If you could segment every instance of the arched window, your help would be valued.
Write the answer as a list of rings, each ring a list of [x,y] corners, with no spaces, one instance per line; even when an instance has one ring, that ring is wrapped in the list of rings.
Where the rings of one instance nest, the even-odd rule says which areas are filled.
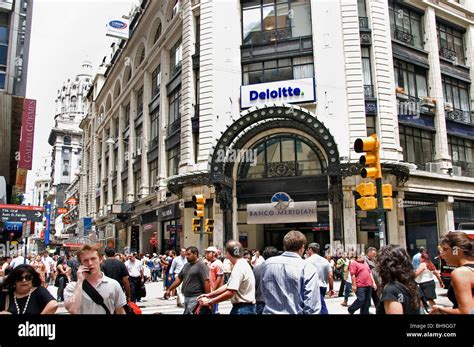
[[[70,111],[73,112],[77,111],[77,97],[73,96],[72,98],[71,96],[70,103]]]
[[[301,176],[318,175],[323,174],[326,167],[326,162],[322,153],[317,147],[301,137],[291,134],[278,134],[269,136],[262,140],[251,148],[241,153],[239,172],[239,179],[252,179],[282,177]]]
[[[161,35],[162,31],[162,27],[161,22],[158,26],[157,30],[156,30],[153,43],[156,43],[159,38]]]

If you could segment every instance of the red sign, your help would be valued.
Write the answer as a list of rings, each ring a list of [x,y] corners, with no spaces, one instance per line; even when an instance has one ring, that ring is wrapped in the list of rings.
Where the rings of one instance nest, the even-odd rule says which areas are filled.
[[[69,205],[76,205],[78,203],[78,199],[74,198],[68,198],[66,202]]]
[[[0,209],[22,210],[39,211],[43,211],[43,207],[37,206],[16,205],[11,204],[0,204]]]
[[[64,214],[68,212],[69,211],[65,208],[58,208],[57,210],[57,214]]]
[[[30,170],[32,169],[33,156],[34,136],[35,126],[36,104],[36,100],[30,99],[24,99],[22,119],[22,124],[20,146],[20,156],[18,164],[18,168]]]

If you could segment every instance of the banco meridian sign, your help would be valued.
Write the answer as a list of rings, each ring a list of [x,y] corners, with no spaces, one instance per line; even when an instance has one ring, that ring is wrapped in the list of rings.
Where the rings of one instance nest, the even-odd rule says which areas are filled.
[[[274,103],[274,102],[283,103],[299,103],[315,101],[315,83],[314,78],[307,78],[303,79],[290,80],[241,86],[241,108],[248,108],[256,105]]]

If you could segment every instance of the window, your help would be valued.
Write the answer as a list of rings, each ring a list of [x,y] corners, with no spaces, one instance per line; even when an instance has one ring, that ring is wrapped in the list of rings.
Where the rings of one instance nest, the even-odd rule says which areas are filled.
[[[4,12],[0,12],[0,43],[8,44],[9,40],[9,16],[8,14]]]
[[[69,136],[64,136],[63,141],[64,145],[71,145],[71,137]],[[64,148],[64,153],[69,153],[70,151],[70,149],[68,148]]]
[[[252,44],[264,42],[280,41],[292,38],[311,35],[311,19],[310,0],[259,0],[255,1],[249,0],[243,0],[242,5],[243,44]]]
[[[139,199],[140,195],[141,178],[141,174],[140,171],[138,171],[134,173],[134,192],[136,199]]]
[[[418,169],[425,170],[425,163],[433,161],[434,145],[434,133],[429,131],[423,130],[417,128],[400,125],[400,144],[403,150],[404,161],[418,165]]]
[[[297,79],[313,77],[314,76],[313,65],[313,57],[299,57],[297,58],[292,58],[273,60],[262,62],[243,65],[243,84],[248,85],[260,83]]]
[[[366,124],[367,136],[369,136],[373,134],[376,134],[376,117],[373,115],[367,115],[366,118]]]
[[[254,179],[258,178],[279,177],[314,175],[322,174],[326,164],[324,157],[318,148],[309,145],[305,139],[292,135],[283,135],[279,134],[270,136],[261,141],[250,150],[246,160],[242,162],[239,168],[239,178],[245,178]]]
[[[463,173],[463,175],[474,176],[474,141],[458,137],[448,135],[448,140],[449,150],[452,160],[453,166],[461,166]]]
[[[73,96],[72,98],[71,96],[70,103],[70,110],[71,112],[75,112],[77,109],[77,97]]]
[[[465,64],[465,54],[463,40],[463,33],[449,26],[443,24],[437,23],[437,30],[439,47],[441,56],[447,59],[453,60],[460,64]]]
[[[152,142],[152,148],[156,143],[157,145],[157,141],[159,134],[159,110],[157,110],[151,115],[150,130],[150,139]]]
[[[370,52],[369,48],[362,47],[361,49],[362,61],[363,72],[364,82],[364,96],[367,98],[372,98],[374,97],[374,93],[371,72],[371,63]]]
[[[469,92],[469,84],[465,82],[443,75],[442,76],[443,91],[444,101],[451,103],[454,109],[463,111],[467,112],[470,111]]]
[[[397,5],[390,2],[389,5],[389,13],[392,38],[393,39],[400,41],[420,49],[423,49],[422,22],[422,18],[420,14],[403,7]]]
[[[157,184],[156,179],[157,181],[158,165],[158,160],[153,160],[149,165],[149,169],[150,185],[149,185],[152,190]]]
[[[170,51],[170,74],[173,75],[179,72],[181,67],[182,53],[182,45],[181,40],[180,38],[173,48]]]
[[[63,176],[69,176],[70,168],[70,164],[69,160],[63,160]]]
[[[127,104],[125,107],[124,114],[125,118],[124,119],[124,127],[126,130],[129,126],[130,122],[130,104]]]
[[[154,40],[153,42],[156,43],[161,35],[162,31],[162,27],[161,22],[158,26],[158,27],[155,33]]]
[[[123,180],[122,181],[122,198],[123,200],[121,201],[126,201],[128,189],[127,184],[127,179]]]
[[[412,64],[407,63],[398,59],[394,59],[394,66],[395,80],[396,86],[404,89],[404,94],[414,97],[420,98],[428,96],[427,85],[426,70],[422,68]]]
[[[172,11],[172,18],[173,18],[177,15],[180,10],[180,2],[181,1],[177,0],[174,5]]]
[[[169,108],[168,125],[170,128],[181,118],[180,109],[181,93],[180,89],[176,89],[169,97]],[[169,131],[175,131],[173,130],[169,129],[171,130]]]
[[[138,90],[137,95],[137,118],[143,111],[143,86]]]
[[[135,146],[137,152],[136,152],[138,155],[138,151],[142,149],[142,137],[143,131],[141,127],[138,129],[136,129]]]
[[[178,174],[179,165],[180,157],[180,145],[178,145],[174,147],[167,151],[168,171],[168,177],[173,176]]]
[[[152,76],[152,99],[157,95],[160,93],[161,75],[161,69],[159,64],[158,67],[153,71]]]

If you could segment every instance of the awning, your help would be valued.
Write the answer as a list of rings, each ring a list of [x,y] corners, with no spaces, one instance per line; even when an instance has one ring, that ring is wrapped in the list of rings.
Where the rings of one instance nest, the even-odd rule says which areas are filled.
[[[89,245],[93,247],[100,247],[101,245],[96,240],[92,240],[88,237],[82,236],[77,236],[68,239],[63,242],[63,246],[66,247],[77,249],[81,248],[84,245]]]

